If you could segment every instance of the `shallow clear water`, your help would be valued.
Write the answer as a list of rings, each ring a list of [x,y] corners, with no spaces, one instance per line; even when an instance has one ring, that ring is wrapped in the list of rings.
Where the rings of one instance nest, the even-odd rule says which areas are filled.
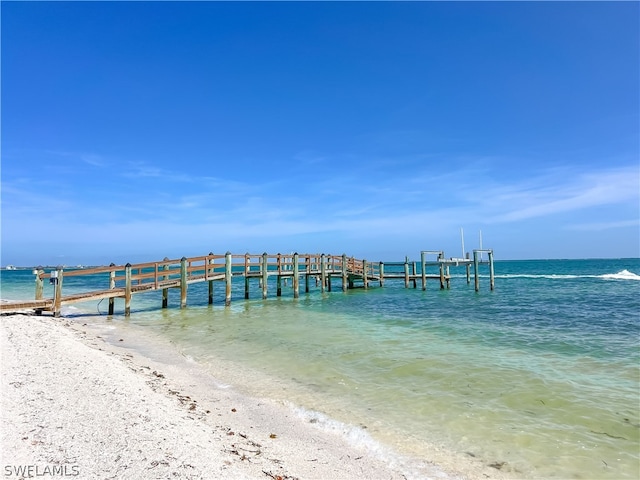
[[[311,292],[294,299],[289,287],[279,299],[270,285],[270,298],[263,302],[256,283],[252,288],[252,300],[243,300],[243,283],[235,286],[232,307],[223,307],[224,285],[216,283],[215,306],[208,306],[205,284],[189,286],[189,309],[177,309],[178,291],[170,292],[170,309],[161,310],[159,292],[135,296],[131,318],[99,316],[99,321],[138,327],[169,340],[185,355],[224,374],[222,380],[250,394],[286,400],[350,424],[364,426],[373,437],[406,453],[423,456],[431,444],[496,465],[518,477],[638,479],[640,470],[640,259],[614,260],[496,261],[496,291],[490,292],[486,275],[481,278],[481,292],[466,283],[464,268],[454,269],[451,290],[439,291],[437,282],[428,283],[426,291],[405,289],[403,281],[387,281],[385,287],[341,292],[339,282],[332,293],[322,293],[312,285]],[[2,298],[32,297],[32,274],[2,271]],[[89,313],[106,312],[106,301],[82,306]]]

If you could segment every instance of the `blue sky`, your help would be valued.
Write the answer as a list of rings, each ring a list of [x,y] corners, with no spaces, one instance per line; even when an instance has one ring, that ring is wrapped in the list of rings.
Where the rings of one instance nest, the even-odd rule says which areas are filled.
[[[2,265],[130,263],[214,253],[308,252],[343,253],[373,260],[417,259],[421,250],[444,249],[447,256],[460,256],[460,227],[464,228],[467,251],[478,247],[480,230],[485,248],[493,248],[497,259],[614,257],[640,257],[640,67],[639,4],[635,2],[374,2],[262,2],[2,2],[2,157],[1,161]]]

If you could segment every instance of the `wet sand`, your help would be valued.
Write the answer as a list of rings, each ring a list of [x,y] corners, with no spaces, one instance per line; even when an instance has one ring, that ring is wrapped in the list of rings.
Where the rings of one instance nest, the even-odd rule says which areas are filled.
[[[447,465],[446,470],[426,460],[408,459],[392,454],[372,441],[370,445],[352,444],[342,432],[319,428],[312,419],[302,417],[289,405],[243,395],[220,383],[206,371],[193,362],[178,358],[166,363],[154,361],[133,350],[108,343],[79,320],[16,313],[0,317],[0,340],[2,365],[1,460],[4,475],[16,477],[55,477],[148,479],[152,478],[321,479],[488,478],[480,472],[460,471],[453,465]],[[501,478],[497,471],[491,478]]]

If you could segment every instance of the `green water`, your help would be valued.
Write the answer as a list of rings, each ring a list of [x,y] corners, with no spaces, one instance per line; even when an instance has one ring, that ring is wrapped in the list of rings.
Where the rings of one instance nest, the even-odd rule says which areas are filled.
[[[157,297],[137,302],[138,309],[130,318],[97,316],[95,322],[137,330],[169,341],[184,355],[215,372],[220,381],[248,394],[286,401],[299,407],[303,415],[324,414],[323,418],[357,427],[350,434],[354,442],[365,441],[362,431],[399,452],[429,460],[434,447],[499,468],[515,478],[636,479],[640,477],[640,281],[640,261],[635,259],[550,262],[496,262],[496,291],[489,292],[486,277],[479,294],[466,284],[463,273],[452,281],[452,290],[439,291],[430,283],[426,291],[403,288],[402,282],[364,291],[322,293],[317,290],[293,300],[291,294],[266,300],[234,300],[231,307],[206,305],[205,291],[189,290],[190,308],[156,309]],[[233,298],[243,296],[239,286]]]

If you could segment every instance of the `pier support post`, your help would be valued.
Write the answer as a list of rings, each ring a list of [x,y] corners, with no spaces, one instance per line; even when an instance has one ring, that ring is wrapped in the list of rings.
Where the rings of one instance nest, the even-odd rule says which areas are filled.
[[[268,273],[268,254],[264,251],[262,258],[262,298],[267,300],[267,295]]]
[[[440,288],[441,290],[445,289],[445,282],[444,265],[443,260],[444,262],[444,254],[445,253],[441,252],[438,255],[439,264],[440,284]]]
[[[465,266],[466,272],[466,276],[467,284],[470,284],[470,265],[468,262]],[[466,255],[466,259],[469,260],[469,252],[467,252]]]
[[[479,285],[478,264],[478,253],[475,249],[473,252],[474,272],[474,277],[475,291],[478,292],[479,290]]]
[[[208,283],[208,303],[209,305],[213,304],[213,280],[209,280]],[[212,257],[207,260],[207,271],[210,276],[214,273],[212,266],[214,261]],[[213,252],[210,252],[209,255],[211,257],[213,256]],[[212,271],[208,272],[210,268]]]
[[[450,289],[450,267],[448,264],[446,267],[446,277],[445,275],[446,286],[447,290]]]
[[[309,293],[310,289],[309,288],[309,279],[311,271],[311,258],[310,256],[306,256],[306,265],[305,286],[305,293]]]
[[[321,254],[321,263],[320,267],[321,271],[321,292],[324,293],[325,291],[326,286],[327,282],[326,267],[326,258],[325,253]]]
[[[368,268],[368,264],[366,260],[363,259],[362,263],[363,265],[363,286],[366,291],[368,288],[368,276],[367,272]]]
[[[35,300],[41,300],[43,297],[44,284],[43,280],[40,276],[45,272],[40,265],[33,270],[33,274],[35,275]]]
[[[278,253],[277,256],[277,269],[276,290],[276,296],[279,297],[282,295],[282,275],[281,277],[282,269],[282,258],[280,253]]]
[[[180,308],[185,308],[187,303],[187,291],[188,285],[187,281],[188,271],[188,265],[186,257],[181,257],[181,279],[180,283],[181,291],[181,297]]]
[[[488,252],[488,256],[490,273],[490,290],[493,291],[494,289],[494,273],[493,254],[493,250],[489,250]]]
[[[40,265],[33,270],[33,274],[35,275],[35,300],[41,300],[43,297],[44,284],[43,280],[40,276],[45,273],[43,269]],[[43,309],[36,309],[35,311],[36,315],[41,315]]]
[[[245,267],[244,280],[245,292],[244,297],[245,299],[249,299],[249,278],[250,268],[249,264],[250,262],[249,253],[245,253]]]
[[[404,278],[405,288],[409,288],[409,261],[408,256],[405,256],[404,271],[405,278],[404,276]]]
[[[299,298],[299,254],[294,252],[293,259],[293,282],[294,298]]]
[[[343,253],[342,258],[342,292],[346,292],[349,287],[348,284],[348,267],[347,258],[346,254]]]
[[[58,266],[56,270],[55,290],[54,301],[54,317],[59,317],[61,313],[62,290],[63,276],[63,266]]]
[[[416,289],[417,287],[417,283],[416,276],[417,274],[416,261],[412,262],[412,274],[411,272],[413,279],[412,277],[413,288]]]
[[[110,266],[112,269],[110,273],[109,289],[114,290],[116,286],[115,276],[116,278],[115,264],[111,262]],[[109,297],[108,302],[108,315],[114,315],[115,305],[115,297]]]
[[[379,283],[380,287],[383,287],[384,285],[384,263],[382,262],[380,262],[380,268],[379,272],[380,276],[380,280]]]
[[[232,255],[230,252],[226,252],[225,257],[225,306],[231,306],[231,298],[232,276]]]
[[[131,311],[132,283],[131,275],[132,271],[132,267],[130,263],[125,264],[125,316],[130,316]]]
[[[421,252],[421,282],[422,290],[425,291],[426,289],[426,254],[423,250],[423,252]]]
[[[163,288],[162,291],[162,308],[167,308],[168,306],[168,295],[169,289],[167,288]],[[163,271],[168,271],[170,266],[166,263],[165,263],[163,267]],[[163,281],[167,282],[168,278],[168,275],[164,275],[163,277]],[[167,262],[169,261],[169,257],[164,257],[163,262]]]

